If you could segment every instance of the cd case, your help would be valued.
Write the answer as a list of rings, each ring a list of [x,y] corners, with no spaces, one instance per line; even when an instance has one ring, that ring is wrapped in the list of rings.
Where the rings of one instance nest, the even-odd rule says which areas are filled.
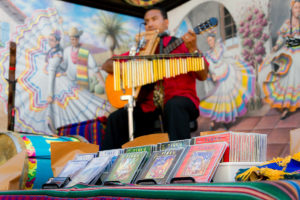
[[[68,162],[62,170],[57,177],[70,177],[71,179],[82,169],[87,165],[89,161],[87,160],[72,160]]]
[[[65,186],[67,187],[71,187],[79,183],[90,184],[94,184],[99,178],[103,172],[105,168],[108,164],[110,162],[111,158],[110,156],[101,156],[103,157],[98,157],[94,158],[90,161],[88,165],[75,175],[73,179]]]
[[[184,148],[179,148],[175,149],[171,149],[163,151],[159,151],[153,152],[146,165],[141,172],[136,182],[138,184],[165,184],[169,183],[170,180],[179,160],[180,160],[184,151]]]
[[[112,183],[110,182],[129,183],[133,183],[135,179],[137,174],[138,174],[140,169],[143,165],[146,157],[147,156],[147,152],[143,151],[144,152],[137,152],[127,153],[119,155],[112,168],[108,176],[105,181],[106,185]]]
[[[185,179],[189,180],[193,180],[193,182],[210,182],[222,158],[227,147],[228,146],[226,142],[217,142],[215,143],[211,143],[203,144],[188,146],[186,149],[186,153],[184,157],[178,167],[173,179],[172,178],[171,182],[175,182],[179,180],[181,183]]]

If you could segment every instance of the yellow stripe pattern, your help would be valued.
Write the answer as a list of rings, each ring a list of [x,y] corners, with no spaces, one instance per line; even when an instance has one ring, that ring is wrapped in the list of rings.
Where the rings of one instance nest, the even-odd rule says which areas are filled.
[[[132,59],[128,60],[120,59],[115,59],[113,62],[114,89],[114,91],[120,91],[120,90],[144,85],[155,82],[164,78],[169,78],[174,77],[181,74],[185,74],[189,72],[196,71],[201,71],[205,69],[204,59],[201,57],[187,57],[183,58],[166,58],[144,59]]]

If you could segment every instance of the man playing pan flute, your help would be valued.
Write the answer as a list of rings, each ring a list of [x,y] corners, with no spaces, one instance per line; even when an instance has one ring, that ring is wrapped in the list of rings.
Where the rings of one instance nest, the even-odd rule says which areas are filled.
[[[199,99],[196,93],[196,79],[205,80],[207,75],[208,67],[208,62],[204,59],[204,70],[182,74],[169,78],[164,78],[163,80],[153,84],[144,85],[140,92],[133,112],[134,126],[134,136],[136,137],[152,133],[156,131],[153,127],[154,121],[157,121],[159,114],[162,113],[164,130],[168,133],[170,141],[190,138],[190,122],[194,120],[199,116],[199,112],[198,108],[199,104]],[[108,119],[107,127],[104,140],[102,144],[102,150],[107,149],[120,148],[122,144],[126,143],[129,139],[128,128],[128,114],[126,109],[122,108],[109,115]],[[169,22],[166,13],[163,9],[154,7],[148,10],[144,15],[145,27],[145,31],[151,31],[158,30],[164,48],[168,45],[172,38],[166,34]],[[172,54],[179,53],[193,53],[198,51],[196,43],[196,34],[191,30],[183,36],[183,43],[171,52]],[[109,73],[113,73],[113,62],[111,58],[102,65],[102,69]],[[162,45],[158,45],[155,53],[159,53]],[[164,102],[159,106],[159,102]],[[126,53],[122,55],[127,55],[130,53]]]

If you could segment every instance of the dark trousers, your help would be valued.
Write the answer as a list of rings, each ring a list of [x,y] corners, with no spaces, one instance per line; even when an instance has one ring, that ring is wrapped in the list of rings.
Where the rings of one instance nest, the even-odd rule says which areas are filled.
[[[179,96],[175,96],[166,103],[164,107],[163,117],[164,127],[165,131],[168,132],[169,137],[170,141],[190,138],[190,130],[189,123],[194,120],[199,116],[199,112],[193,102],[188,98]],[[128,113],[126,108],[122,108],[114,112],[109,115],[107,124],[106,133],[102,145],[101,149],[103,150],[120,148],[125,143],[129,141],[128,124]],[[154,122],[158,120],[160,113],[158,109],[153,112],[149,112],[145,113],[139,106],[136,106],[133,111],[134,127],[134,137],[145,135],[157,132],[160,130],[154,127]]]

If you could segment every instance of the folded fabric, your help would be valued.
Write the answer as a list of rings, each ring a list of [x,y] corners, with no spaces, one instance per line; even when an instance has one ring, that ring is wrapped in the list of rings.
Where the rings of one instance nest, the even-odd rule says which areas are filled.
[[[292,179],[300,179],[300,151],[292,156],[290,155],[284,158],[276,158],[270,161],[268,161],[258,166],[254,166],[250,168],[244,169],[240,169],[237,173],[235,179],[238,181],[248,181],[267,180],[271,180]]]

